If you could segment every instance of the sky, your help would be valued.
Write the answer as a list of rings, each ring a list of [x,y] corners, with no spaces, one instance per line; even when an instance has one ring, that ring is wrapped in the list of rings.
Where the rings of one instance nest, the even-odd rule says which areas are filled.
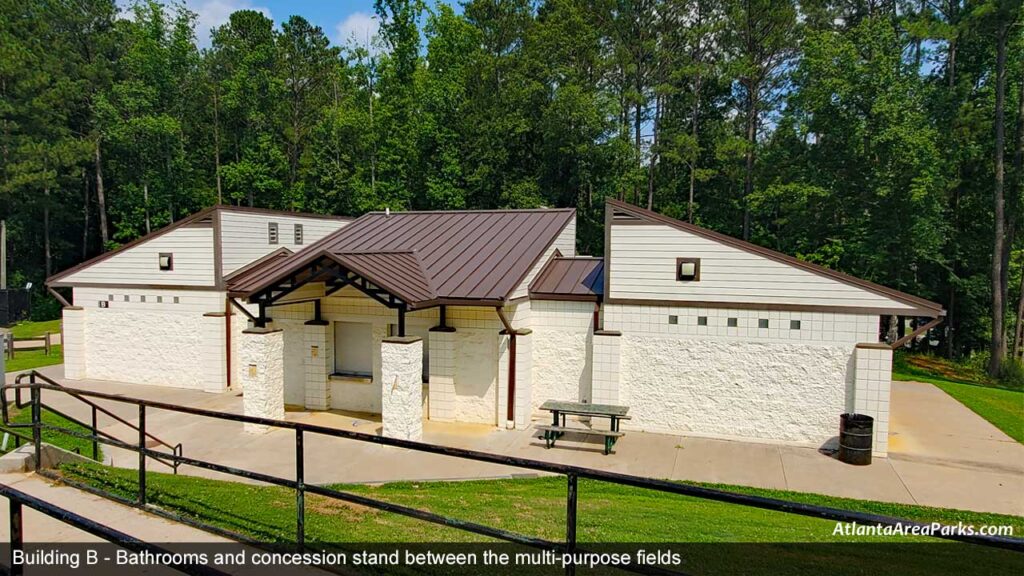
[[[183,0],[184,4],[199,16],[196,31],[199,46],[206,47],[210,46],[209,32],[212,28],[224,24],[232,12],[244,9],[258,10],[271,18],[278,24],[294,14],[301,15],[315,25],[320,26],[334,44],[341,45],[354,36],[360,44],[365,44],[368,36],[372,37],[377,29],[377,22],[373,9],[373,0]],[[123,6],[130,4],[130,0],[122,0],[118,3]]]

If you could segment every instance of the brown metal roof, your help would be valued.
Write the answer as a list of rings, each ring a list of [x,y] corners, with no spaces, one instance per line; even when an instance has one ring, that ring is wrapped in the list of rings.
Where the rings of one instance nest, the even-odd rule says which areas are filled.
[[[367,214],[288,259],[271,262],[262,267],[259,275],[230,285],[229,291],[237,295],[251,296],[288,278],[324,257],[332,260],[401,298],[414,308],[451,301],[500,302],[507,299],[575,215],[573,209],[539,209],[534,210],[403,212],[388,214],[378,212]]]
[[[530,297],[538,299],[597,301],[603,296],[603,283],[604,261],[602,257],[556,257],[551,259],[531,283],[529,289]]]

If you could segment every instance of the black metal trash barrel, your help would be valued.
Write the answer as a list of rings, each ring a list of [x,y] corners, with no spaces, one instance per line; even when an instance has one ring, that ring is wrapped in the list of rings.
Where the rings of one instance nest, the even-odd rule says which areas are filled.
[[[867,415],[852,413],[843,413],[841,417],[839,444],[839,460],[846,463],[856,465],[871,465],[872,457],[873,433],[873,417]]]

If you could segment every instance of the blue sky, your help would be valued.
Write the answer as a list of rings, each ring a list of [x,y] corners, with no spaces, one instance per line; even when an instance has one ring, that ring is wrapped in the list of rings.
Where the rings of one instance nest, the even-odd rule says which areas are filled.
[[[360,43],[365,43],[367,35],[373,35],[377,28],[377,24],[373,9],[373,0],[328,0],[324,1],[306,0],[184,0],[184,4],[198,15],[197,34],[199,44],[204,47],[209,45],[209,30],[224,23],[232,12],[243,9],[251,9],[260,11],[272,18],[276,23],[280,23],[293,14],[301,15],[314,24],[321,27],[333,43],[340,44],[354,34]]]

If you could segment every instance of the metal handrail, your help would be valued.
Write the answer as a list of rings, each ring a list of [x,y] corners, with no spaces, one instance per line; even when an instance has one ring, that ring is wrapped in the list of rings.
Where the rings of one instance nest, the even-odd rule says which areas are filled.
[[[10,542],[12,554],[14,550],[24,550],[23,512],[22,507],[26,506],[50,517],[131,551],[173,556],[172,552],[164,548],[138,539],[132,536],[60,507],[54,505],[4,484],[0,484],[0,497],[6,497],[9,501]],[[167,566],[177,571],[196,576],[227,576],[227,573],[205,565],[191,564],[167,564]],[[12,576],[22,576],[24,566],[12,563],[6,570]]]
[[[178,463],[292,489],[296,492],[296,540],[301,549],[305,541],[305,493],[311,493],[456,528],[484,536],[535,547],[565,551],[577,551],[576,538],[577,482],[581,477],[615,484],[805,516],[864,525],[891,526],[905,529],[924,528],[933,525],[893,517],[750,495],[686,484],[619,473],[386,437],[310,424],[220,412],[210,410],[36,383],[11,386],[31,389],[34,398],[38,398],[41,390],[54,390],[135,405],[139,408],[139,442],[134,444],[94,436],[95,441],[139,452],[139,490],[137,500],[131,503],[148,511],[222,533],[226,531],[194,520],[186,519],[146,503],[145,476],[146,456],[171,459]],[[554,542],[441,515],[332,488],[306,484],[304,477],[304,436],[309,433],[360,441],[475,461],[511,466],[567,476],[566,537],[564,542]],[[296,466],[294,480],[147,448],[144,443],[147,408],[295,431]],[[932,532],[933,537],[1016,551],[1024,553],[1024,539],[1002,536],[985,536],[951,531]],[[84,438],[81,432],[60,428],[34,420],[37,431],[47,427]],[[638,566],[631,568],[647,573],[674,573],[658,567]],[[96,489],[91,489],[109,497],[113,496]]]
[[[6,389],[15,389],[15,406],[20,409],[30,405],[21,401],[22,380],[28,376],[30,386],[36,384],[36,380],[42,380],[47,386],[63,391],[90,407],[91,411],[91,423],[87,424],[72,416],[40,401],[40,410],[44,409],[84,428],[92,430],[93,434],[84,439],[92,439],[92,458],[98,460],[98,438],[93,438],[101,435],[109,439],[116,440],[114,436],[107,432],[98,429],[98,413],[101,413],[130,428],[137,431],[139,427],[102,406],[84,397],[73,389],[68,388],[35,370],[18,375],[15,380],[15,385],[0,384],[0,409],[3,425],[9,428],[25,428],[34,427],[33,423],[19,424],[10,421],[6,397]],[[144,436],[172,450],[172,455],[181,456],[183,452],[183,444],[172,445],[150,433]],[[175,461],[152,455],[153,459],[170,468],[177,474],[179,464]],[[78,434],[67,429],[43,423],[43,427],[82,437]]]

